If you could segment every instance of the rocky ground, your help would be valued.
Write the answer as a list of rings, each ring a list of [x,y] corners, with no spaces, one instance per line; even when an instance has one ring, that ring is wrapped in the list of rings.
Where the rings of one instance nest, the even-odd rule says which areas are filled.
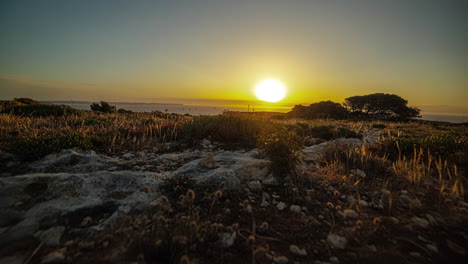
[[[208,140],[203,140],[198,148],[163,154],[150,150],[134,153],[127,153],[112,157],[89,151],[67,149],[34,162],[25,164],[19,163],[6,153],[1,153],[3,166],[7,168],[0,179],[0,263],[113,263],[117,262],[160,263],[157,255],[146,254],[144,249],[133,255],[128,251],[126,238],[136,239],[137,229],[142,226],[148,230],[158,223],[153,219],[156,208],[162,208],[166,202],[173,207],[167,215],[178,217],[175,196],[178,192],[178,179],[188,179],[199,187],[194,188],[198,200],[201,186],[219,186],[222,191],[213,202],[200,203],[199,207],[210,215],[218,212],[222,220],[210,220],[230,227],[219,229],[217,242],[223,250],[206,254],[223,256],[211,262],[241,263],[434,263],[445,261],[461,263],[466,256],[468,236],[466,224],[468,205],[461,201],[448,205],[434,202],[421,193],[410,190],[388,190],[379,186],[358,192],[338,179],[326,178],[319,163],[321,151],[329,145],[349,145],[360,148],[364,141],[357,139],[338,139],[304,148],[299,174],[311,178],[310,183],[304,187],[304,194],[297,198],[299,191],[277,182],[270,170],[270,161],[256,149],[248,150],[226,151]],[[164,263],[206,263],[199,257],[177,256],[160,261]],[[372,131],[363,138],[368,144],[378,139],[377,131]],[[357,168],[351,172],[358,177],[365,178],[367,173]]]

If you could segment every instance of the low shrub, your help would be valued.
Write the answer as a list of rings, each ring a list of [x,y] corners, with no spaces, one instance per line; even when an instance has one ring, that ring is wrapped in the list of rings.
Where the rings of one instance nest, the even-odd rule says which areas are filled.
[[[283,126],[276,125],[264,130],[259,136],[257,145],[260,149],[264,150],[267,156],[271,161],[271,168],[274,176],[281,180],[286,176],[294,172],[296,167],[300,162],[299,155],[303,145],[300,137],[293,131]]]
[[[265,121],[253,119],[252,117],[245,116],[241,114],[233,113],[223,113],[225,114],[214,116],[203,116],[195,117],[184,124],[182,129],[185,140],[194,143],[199,140],[206,138],[220,142],[232,146],[241,146],[250,147],[255,146],[257,136],[262,127],[265,125]]]
[[[27,105],[17,105],[10,108],[9,113],[19,116],[41,117],[45,117],[50,116],[57,117],[80,113],[80,110],[75,109],[71,107],[64,105],[59,105],[37,104],[31,104]]]
[[[91,138],[85,135],[77,133],[67,133],[69,134],[60,135],[44,134],[36,136],[28,136],[17,140],[7,145],[7,151],[15,155],[22,160],[27,161],[31,161],[36,160],[44,156],[64,149],[76,147],[83,149],[91,149],[93,146],[91,142]]]

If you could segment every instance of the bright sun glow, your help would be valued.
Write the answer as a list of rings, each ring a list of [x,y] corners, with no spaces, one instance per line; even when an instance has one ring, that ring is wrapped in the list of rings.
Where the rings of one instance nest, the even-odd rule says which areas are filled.
[[[286,93],[286,88],[280,81],[272,79],[262,80],[255,88],[255,92],[256,96],[259,100],[270,102],[277,102],[281,100],[285,97]]]

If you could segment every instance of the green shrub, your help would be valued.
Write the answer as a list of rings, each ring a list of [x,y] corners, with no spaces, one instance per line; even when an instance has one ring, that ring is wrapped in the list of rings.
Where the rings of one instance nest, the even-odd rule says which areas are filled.
[[[56,117],[69,115],[74,114],[78,114],[81,112],[78,110],[65,105],[59,105],[37,104],[31,104],[29,105],[17,105],[12,107],[9,112],[14,115],[20,116],[41,117],[53,116]]]
[[[396,137],[387,139],[379,144],[378,148],[383,150],[388,154],[390,158],[395,159],[400,155],[405,156],[413,155],[415,148],[418,152],[421,147],[427,154],[428,151],[431,155],[442,156],[446,156],[448,157],[460,151],[461,152],[468,150],[468,138],[466,134],[446,132],[438,134],[422,137],[418,137],[400,138]]]
[[[266,121],[256,120],[250,117],[235,113],[223,113],[225,114],[214,116],[203,116],[195,117],[184,124],[182,129],[185,140],[190,141],[193,143],[199,140],[206,138],[230,145],[251,146],[255,146],[257,135]]]
[[[109,102],[101,101],[100,104],[96,103],[92,103],[90,106],[91,110],[97,112],[109,113],[113,113],[117,112],[116,106],[113,106],[108,103]]]
[[[14,154],[22,160],[29,161],[36,160],[44,156],[64,149],[76,147],[83,149],[89,149],[93,147],[90,137],[82,134],[74,133],[68,133],[70,134],[60,135],[46,134],[21,138],[9,144],[7,147],[8,152]]]
[[[42,104],[42,103],[33,99],[29,98],[14,98],[14,101],[17,102],[28,105],[41,104]]]
[[[318,125],[316,126],[311,128],[310,131],[311,136],[318,138],[321,138],[326,140],[330,140],[335,138],[334,130],[333,127],[324,125]]]
[[[373,123],[372,128],[381,129],[386,128],[386,125],[385,124],[377,123],[378,124],[374,124]]]
[[[274,126],[263,130],[261,134],[259,135],[257,144],[260,149],[264,150],[271,162],[271,168],[274,176],[281,180],[287,175],[293,173],[296,167],[300,162],[299,155],[302,148],[302,142],[300,137],[293,131],[283,126]]]

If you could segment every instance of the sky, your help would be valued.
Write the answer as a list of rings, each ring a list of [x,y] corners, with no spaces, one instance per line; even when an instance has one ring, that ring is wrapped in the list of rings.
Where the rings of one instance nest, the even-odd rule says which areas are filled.
[[[242,104],[256,101],[254,90],[256,84],[266,78],[276,78],[288,86],[287,97],[275,105],[308,104],[324,100],[342,102],[346,97],[380,92],[396,94],[408,100],[411,106],[444,106],[468,110],[468,0],[358,0],[354,1],[336,0],[257,0],[168,1],[118,0],[69,0],[15,1],[3,0],[0,4],[0,99],[11,99],[15,97],[30,97],[40,100],[69,100],[145,102],[189,102],[213,104],[226,100]]]

